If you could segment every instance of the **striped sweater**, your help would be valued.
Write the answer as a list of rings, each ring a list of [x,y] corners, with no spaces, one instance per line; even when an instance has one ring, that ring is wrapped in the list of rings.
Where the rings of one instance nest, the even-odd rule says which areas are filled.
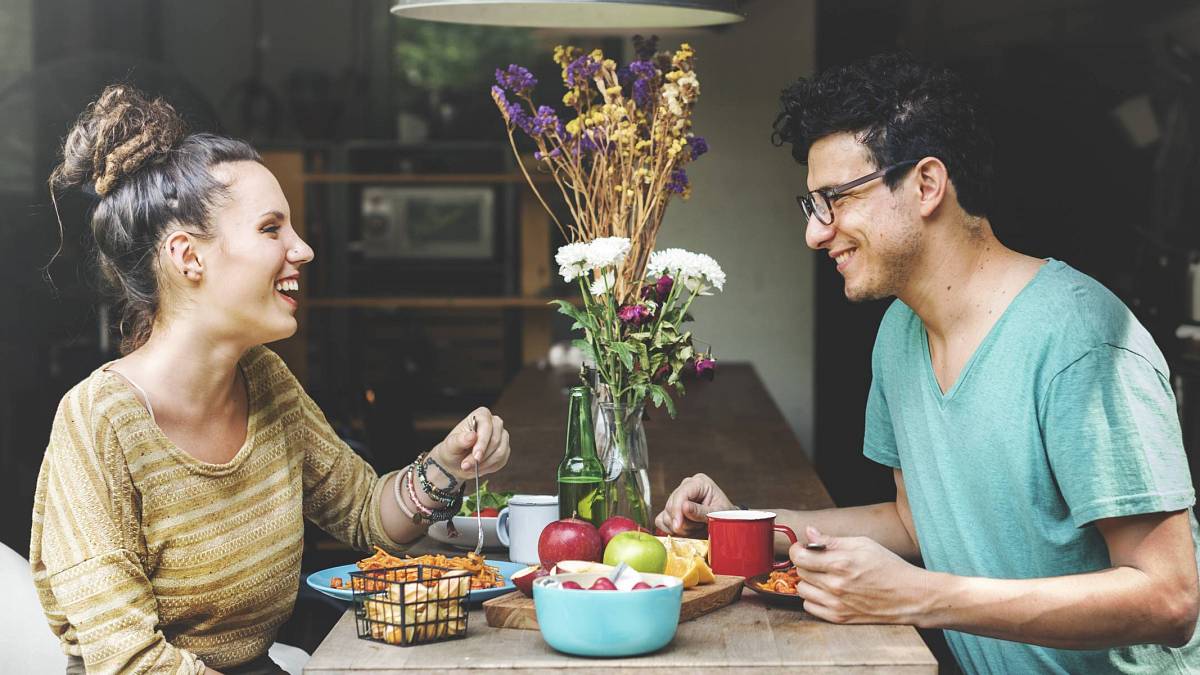
[[[246,442],[228,464],[210,464],[197,460],[169,441],[119,375],[99,369],[65,395],[57,412],[36,488],[30,554],[35,584],[52,631],[61,639],[65,653],[82,657],[89,672],[202,672],[205,665],[217,669],[243,663],[266,652],[278,628],[290,616],[298,589],[305,517],[356,550],[378,545],[394,552],[402,550],[383,530],[378,507],[384,481],[337,436],[277,354],[257,346],[240,360],[250,396]]]

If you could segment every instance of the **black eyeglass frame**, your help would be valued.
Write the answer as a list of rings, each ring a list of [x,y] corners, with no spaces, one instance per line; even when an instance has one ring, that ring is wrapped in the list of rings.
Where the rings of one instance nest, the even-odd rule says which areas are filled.
[[[871,173],[837,186],[822,188],[795,197],[797,202],[808,219],[816,217],[819,222],[826,225],[831,225],[834,219],[833,200],[850,190],[871,181],[884,176],[897,169],[914,166],[922,160],[907,160],[894,163]],[[830,215],[828,221],[823,219],[817,214],[814,200],[817,195],[825,201],[826,212]]]

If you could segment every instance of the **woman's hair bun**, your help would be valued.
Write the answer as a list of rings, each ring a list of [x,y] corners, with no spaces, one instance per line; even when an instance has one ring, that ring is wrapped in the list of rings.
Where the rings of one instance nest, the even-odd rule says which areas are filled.
[[[150,99],[134,87],[122,83],[106,87],[97,100],[88,106],[70,131],[64,143],[62,163],[51,173],[50,186],[59,190],[91,183],[96,194],[104,198],[126,178],[146,165],[163,159],[176,143],[187,135],[186,123],[172,106],[161,98]]]

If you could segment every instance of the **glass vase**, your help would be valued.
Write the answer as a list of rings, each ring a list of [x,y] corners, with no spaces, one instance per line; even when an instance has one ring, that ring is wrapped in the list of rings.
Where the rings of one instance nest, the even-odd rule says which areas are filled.
[[[630,406],[608,402],[599,402],[596,407],[595,425],[596,449],[605,470],[604,489],[607,517],[618,515],[630,518],[652,532],[651,496],[648,472],[648,451],[642,416],[644,404]]]

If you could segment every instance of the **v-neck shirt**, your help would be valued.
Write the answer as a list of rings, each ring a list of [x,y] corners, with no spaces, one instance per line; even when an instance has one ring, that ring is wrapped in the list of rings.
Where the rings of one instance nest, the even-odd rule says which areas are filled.
[[[925,567],[954,574],[995,578],[1043,578],[1105,569],[1111,566],[1104,539],[1092,524],[1096,519],[1186,509],[1195,503],[1167,364],[1151,337],[1123,303],[1097,281],[1061,262],[1050,258],[1016,296],[967,360],[950,389],[943,393],[933,370],[925,326],[904,302],[894,301],[881,322],[872,358],[873,379],[867,404],[864,452],[868,458],[901,470]],[[947,641],[967,672],[1200,672],[1200,647],[1196,636],[1181,650],[1152,644],[1093,651],[1059,650],[947,631]],[[1196,522],[1192,517],[1193,541],[1197,539]]]
[[[397,554],[406,547],[389,539],[380,515],[380,499],[391,499],[382,477],[340,439],[281,359],[261,345],[248,351],[240,361],[248,396],[247,438],[230,462],[209,464],[182,450],[167,438],[129,385],[117,374],[98,369],[64,396],[56,415],[36,488],[30,549],[33,576],[49,625],[68,655],[82,657],[89,672],[203,672],[205,666],[222,670],[263,656],[291,611],[298,591],[305,519],[359,551],[379,546]]]

